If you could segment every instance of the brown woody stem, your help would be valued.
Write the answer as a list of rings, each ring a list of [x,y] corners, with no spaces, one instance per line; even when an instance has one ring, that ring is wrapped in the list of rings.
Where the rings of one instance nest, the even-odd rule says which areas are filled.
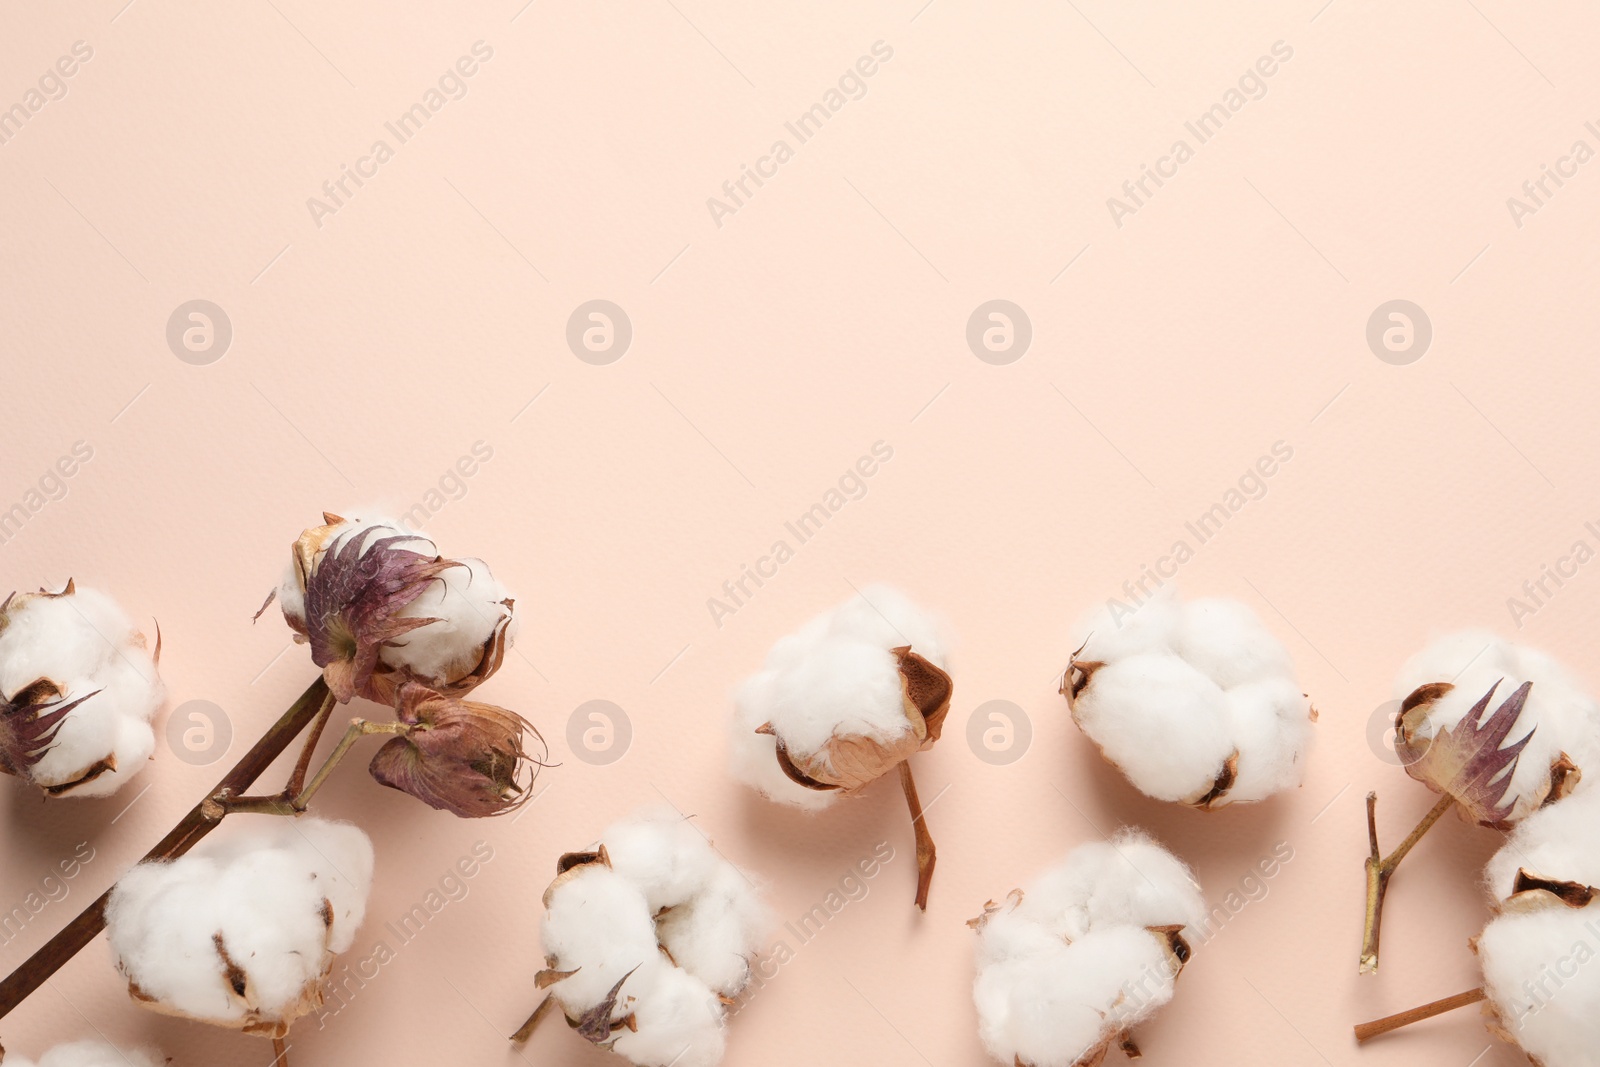
[[[143,858],[147,860],[173,859],[183,855],[210,833],[227,813],[227,798],[241,796],[297,738],[320,712],[329,693],[325,681],[319,677],[206,796]],[[104,927],[108,889],[0,984],[0,1019],[6,1016],[93,940]]]
[[[512,1042],[523,1043],[530,1039],[537,1026],[553,1007],[555,1003],[554,996],[548,995],[540,1003],[528,1019],[511,1038]]]
[[[1355,1026],[1354,1030],[1357,1041],[1363,1043],[1378,1036],[1409,1025],[1484,1000],[1486,993],[1481,987],[1417,1007],[1401,1013]]]
[[[274,1067],[287,1067],[287,1062],[286,1057],[287,1051],[287,1047],[285,1039],[281,1037],[273,1037],[274,1062],[273,1060]]]
[[[1376,810],[1377,794],[1373,792],[1367,796],[1367,819],[1371,852],[1365,863],[1367,885],[1364,933],[1360,964],[1360,974],[1374,974],[1378,969],[1382,911],[1388,883],[1398,865],[1418,842],[1456,802],[1449,794],[1444,795],[1398,847],[1387,857],[1381,856],[1376,825]]]
[[[926,823],[908,759],[899,764],[901,784],[912,818],[916,847],[918,874],[916,905],[920,910],[926,910],[936,859],[935,845]]]

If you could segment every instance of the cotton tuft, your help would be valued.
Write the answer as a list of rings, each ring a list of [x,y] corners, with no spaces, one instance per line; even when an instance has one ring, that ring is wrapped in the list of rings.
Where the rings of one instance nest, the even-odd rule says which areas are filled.
[[[1134,610],[1118,603],[1097,610],[1078,628],[1077,652],[1062,684],[1076,722],[1109,760],[1142,792],[1154,798],[1206,808],[1256,801],[1301,784],[1311,743],[1313,711],[1296,681],[1289,653],[1247,606],[1231,600],[1209,597],[1183,603],[1169,586]]]
[[[52,795],[98,797],[111,795],[145,767],[156,747],[150,720],[165,698],[165,690],[146,639],[112,598],[105,593],[69,582],[64,592],[13,595],[0,610],[0,769],[25,777]]]
[[[1063,1067],[1096,1062],[1110,1046],[1131,1039],[1131,1030],[1172,999],[1178,975],[1189,956],[1187,933],[1199,933],[1205,921],[1205,905],[1190,869],[1152,840],[1138,831],[1125,831],[1110,842],[1080,846],[1025,890],[1017,890],[970,923],[979,934],[974,1000],[979,1014],[979,1034],[988,1052],[1003,1064],[1030,1067]]]
[[[750,965],[772,920],[755,889],[738,869],[720,856],[689,820],[670,808],[653,808],[614,824],[603,833],[597,852],[578,855],[546,892],[541,934],[549,970],[551,995],[573,1023],[586,1020],[598,1030],[590,1039],[644,1067],[712,1067],[723,1056],[726,1007],[750,983]],[[604,1000],[616,989],[616,997],[608,1013]]]
[[[5,1059],[5,1067],[163,1067],[167,1060],[159,1052],[143,1049],[121,1049],[102,1040],[84,1040],[54,1047],[37,1061],[9,1055]]]
[[[373,875],[374,853],[367,835],[352,825],[306,817],[294,819],[263,819],[223,841],[206,841],[186,856],[170,861],[140,863],[114,886],[106,913],[108,942],[134,999],[153,1010],[270,1036],[283,1036],[293,1021],[322,1004],[322,985],[336,955],[348,949],[364,916]]]

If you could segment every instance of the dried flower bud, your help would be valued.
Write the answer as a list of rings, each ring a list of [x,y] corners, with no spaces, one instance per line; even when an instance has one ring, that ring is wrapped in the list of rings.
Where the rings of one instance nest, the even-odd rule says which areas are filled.
[[[1600,708],[1553,659],[1535,649],[1514,645],[1485,632],[1467,632],[1443,637],[1413,658],[1401,671],[1396,692],[1406,694],[1396,718],[1396,750],[1411,777],[1456,798],[1467,818],[1503,829],[1574,791],[1586,771],[1600,764]]]
[[[148,722],[166,695],[157,671],[159,640],[154,654],[147,650],[145,639],[108,595],[69,582],[61,592],[12,595],[0,607],[0,771],[28,779],[50,795],[101,796],[110,795],[146,765],[154,749],[154,735]]]
[[[112,891],[106,906],[107,939],[133,1000],[152,1010],[269,1037],[284,1037],[293,1021],[322,1005],[324,985],[336,955],[348,949],[364,916],[374,868],[374,849],[364,832],[351,825],[304,817],[249,821],[247,831],[224,832],[177,860],[141,863],[125,874]]]
[[[403,685],[415,680],[441,693],[463,696],[498,670],[514,629],[514,603],[481,560],[443,558],[432,541],[394,522],[349,520],[325,513],[325,525],[306,530],[294,544],[288,571],[261,611],[276,597],[297,640],[309,643],[315,663],[323,669],[330,688],[342,703],[358,694],[381,703],[394,704]]]
[[[521,716],[497,707],[440,694],[413,683],[405,686],[399,694],[398,717],[412,729],[386,743],[373,758],[369,771],[380,784],[405,792],[436,808],[467,819],[499,815],[515,810],[530,798],[529,787],[543,760],[532,756],[524,748],[528,736],[543,742],[536,729]]]
[[[1182,803],[1204,811],[1262,799],[1302,783],[1316,715],[1296,681],[1288,652],[1246,605],[1220,597],[1182,602],[1170,585],[1135,609],[1114,600],[1079,626],[1080,644],[1060,686],[1076,723],[1137,789],[1154,799]]]

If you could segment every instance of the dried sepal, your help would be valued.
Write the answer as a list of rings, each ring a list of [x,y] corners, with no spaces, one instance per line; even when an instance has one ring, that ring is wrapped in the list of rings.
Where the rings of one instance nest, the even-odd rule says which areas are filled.
[[[1519,868],[1515,879],[1511,896],[1502,902],[1501,909],[1508,911],[1550,906],[1557,902],[1570,908],[1579,909],[1586,907],[1600,894],[1600,889],[1574,881],[1549,878],[1530,871],[1526,868]]]
[[[1516,801],[1507,794],[1519,756],[1533,735],[1532,730],[1511,745],[1503,745],[1519,720],[1533,683],[1525,681],[1489,715],[1488,708],[1500,683],[1496,683],[1453,728],[1443,728],[1430,738],[1420,732],[1432,702],[1452,688],[1445,682],[1421,687],[1404,701],[1396,722],[1396,751],[1404,762],[1407,774],[1436,791],[1452,796],[1473,820],[1490,827],[1504,827]]]
[[[637,965],[616,982],[602,1000],[578,1018],[568,1018],[569,1026],[591,1043],[604,1047],[609,1044],[614,1031],[630,1025],[631,1015],[619,1020],[613,1018],[622,987],[637,970]]]

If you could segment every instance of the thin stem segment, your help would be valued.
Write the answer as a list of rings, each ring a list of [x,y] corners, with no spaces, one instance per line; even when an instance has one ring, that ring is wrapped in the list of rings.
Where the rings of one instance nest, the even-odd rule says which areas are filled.
[[[212,831],[227,812],[225,798],[242,796],[321,712],[330,692],[320,675],[212,790],[144,858],[148,860],[174,859],[185,854]],[[108,889],[0,984],[0,1019],[6,1016],[94,939],[104,929]]]
[[[364,737],[376,734],[405,734],[411,731],[411,725],[401,722],[376,722],[355,718],[320,769],[305,787],[288,801],[296,813],[305,812],[313,795],[326,783],[334,770],[358,741]]]
[[[553,995],[548,995],[540,1003],[527,1020],[512,1037],[512,1041],[521,1044],[529,1040],[539,1024],[555,1005],[555,1001]]]
[[[1484,1000],[1486,995],[1484,989],[1480,987],[1390,1016],[1355,1026],[1354,1031],[1358,1043],[1363,1043],[1378,1036],[1420,1021]]]
[[[1374,974],[1378,968],[1382,910],[1389,880],[1402,860],[1421,839],[1455,803],[1455,798],[1446,793],[1397,848],[1387,857],[1381,856],[1376,825],[1377,794],[1373,792],[1367,796],[1367,820],[1369,833],[1370,853],[1365,863],[1367,884],[1365,925],[1359,973]]]
[[[916,847],[918,874],[916,905],[920,910],[926,910],[936,859],[936,848],[926,823],[908,759],[899,764],[900,777],[903,790],[912,818]]]

